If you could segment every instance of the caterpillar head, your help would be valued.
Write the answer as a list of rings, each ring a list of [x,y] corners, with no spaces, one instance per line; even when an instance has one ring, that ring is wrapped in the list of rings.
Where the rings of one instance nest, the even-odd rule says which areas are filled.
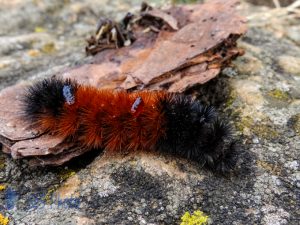
[[[165,98],[162,104],[162,109],[166,119],[166,135],[160,143],[161,145],[161,150],[173,153],[197,162],[200,165],[208,168],[214,171],[224,174],[232,170],[236,163],[236,145],[232,135],[232,130],[230,125],[219,118],[215,109],[210,106],[204,106],[198,101],[186,96],[178,94],[173,94]]]

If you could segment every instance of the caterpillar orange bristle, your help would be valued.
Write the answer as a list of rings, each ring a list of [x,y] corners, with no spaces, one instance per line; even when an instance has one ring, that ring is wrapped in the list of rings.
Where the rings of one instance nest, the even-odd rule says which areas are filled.
[[[214,108],[210,106],[203,106],[200,102],[182,94],[170,93],[163,91],[141,91],[130,93],[123,91],[97,89],[93,87],[80,85],[74,81],[51,78],[37,83],[30,87],[24,97],[24,107],[25,119],[29,121],[37,128],[45,132],[50,132],[54,135],[59,135],[64,138],[70,138],[75,140],[83,146],[90,149],[96,148],[108,151],[155,150],[180,156],[196,162],[214,171],[224,174],[230,171],[235,167],[237,149],[230,126],[219,118]]]

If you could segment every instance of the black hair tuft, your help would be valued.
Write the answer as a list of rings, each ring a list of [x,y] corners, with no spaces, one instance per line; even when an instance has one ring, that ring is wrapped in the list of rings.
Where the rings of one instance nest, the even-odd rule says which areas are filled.
[[[224,174],[232,170],[236,163],[236,154],[237,148],[234,140],[232,136],[232,129],[229,124],[219,118],[215,109],[210,106],[204,106],[198,101],[186,96],[179,94],[169,94],[160,101],[162,111],[166,118],[166,135],[162,138],[160,140],[157,145],[160,151],[164,151],[173,154],[179,155],[194,161],[214,171]]]
[[[34,124],[40,117],[45,116],[55,117],[59,116],[62,112],[63,105],[66,101],[63,91],[65,86],[71,87],[70,88],[71,93],[74,93],[77,87],[77,84],[68,79],[67,80],[63,80],[55,78],[50,78],[36,83],[28,88],[26,93],[23,98],[23,109],[25,118],[32,122]]]

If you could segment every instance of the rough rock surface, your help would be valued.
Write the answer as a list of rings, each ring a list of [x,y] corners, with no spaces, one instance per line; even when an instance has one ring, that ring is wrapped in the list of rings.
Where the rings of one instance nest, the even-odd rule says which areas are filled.
[[[220,77],[193,91],[204,101],[208,101],[217,106],[232,120],[241,136],[240,165],[236,173],[228,178],[220,177],[203,170],[184,160],[164,155],[143,154],[129,155],[125,157],[91,154],[58,168],[45,168],[35,169],[29,168],[26,161],[15,161],[3,153],[0,153],[0,214],[9,218],[10,224],[178,224],[182,215],[187,211],[202,210],[209,216],[211,224],[299,224],[300,153],[300,44],[299,19],[283,9],[279,10],[253,5],[243,2],[240,7],[242,13],[249,18],[249,31],[239,44],[245,49],[246,54],[234,62],[234,68],[225,69]],[[21,1],[15,0],[2,3],[0,11],[0,89],[26,79],[38,79],[53,74],[65,67],[82,63],[91,59],[84,56],[84,39],[93,31],[99,15],[107,15],[121,18],[124,12],[138,8],[140,3],[136,0],[131,3],[114,1],[54,1]]]

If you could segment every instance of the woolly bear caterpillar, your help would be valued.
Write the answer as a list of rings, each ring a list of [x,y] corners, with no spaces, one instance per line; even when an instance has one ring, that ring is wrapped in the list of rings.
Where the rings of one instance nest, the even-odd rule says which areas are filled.
[[[84,86],[68,79],[64,80],[56,78],[51,78],[39,82],[30,87],[24,97],[24,118],[29,121],[37,128],[45,132],[50,132],[54,135],[58,135],[66,139],[76,140],[81,145],[90,149],[100,149],[108,151],[114,151],[155,150],[176,155],[195,161],[200,165],[221,173],[231,172],[236,163],[236,145],[231,133],[231,127],[219,118],[214,108],[210,106],[203,106],[200,102],[182,94],[170,93],[163,91],[141,91],[130,93],[122,91],[99,89],[89,86]]]

